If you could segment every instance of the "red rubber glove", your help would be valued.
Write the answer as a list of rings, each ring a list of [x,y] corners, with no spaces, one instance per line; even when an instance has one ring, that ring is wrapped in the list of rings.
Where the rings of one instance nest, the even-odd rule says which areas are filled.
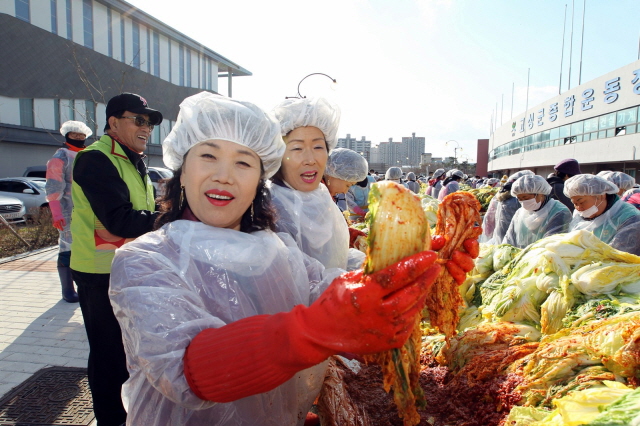
[[[458,250],[453,251],[452,258],[445,263],[446,268],[458,283],[461,284],[466,280],[466,273],[474,269],[475,265],[474,259],[478,257],[479,253],[479,245],[477,239],[468,239],[463,242],[463,246],[466,252]],[[437,251],[443,248],[446,242],[444,237],[440,235],[434,235],[432,238],[432,242],[431,249]]]
[[[66,223],[66,222],[62,213],[61,205],[59,200],[54,200],[49,202],[49,207],[51,211],[52,215],[52,222],[54,227],[62,232]]]
[[[358,354],[373,353],[401,347],[412,331],[414,315],[422,309],[428,289],[440,273],[440,268],[435,262],[438,256],[430,251],[411,256],[377,273],[363,276],[362,271],[353,271],[336,278],[318,300],[308,307],[296,305],[291,312],[248,317],[219,328],[205,329],[194,338],[184,354],[184,372],[191,389],[202,399],[219,402],[228,402],[274,389],[300,371],[324,361],[328,356],[341,352],[350,352]]]
[[[348,227],[349,233],[349,248],[355,248],[354,243],[355,245],[355,241],[359,236],[363,236],[366,237],[367,235],[363,232],[354,228]]]

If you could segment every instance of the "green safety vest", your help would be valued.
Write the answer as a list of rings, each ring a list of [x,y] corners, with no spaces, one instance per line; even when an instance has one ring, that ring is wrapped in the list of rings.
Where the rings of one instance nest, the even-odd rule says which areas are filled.
[[[71,224],[71,231],[73,238],[71,249],[72,253],[70,267],[74,270],[87,273],[110,273],[111,265],[116,249],[132,239],[127,239],[111,234],[98,219],[95,215],[81,187],[73,180],[72,189],[73,210]],[[129,190],[131,202],[134,210],[142,210],[155,211],[155,205],[152,182],[147,174],[144,178],[144,182],[135,166],[131,162],[122,148],[117,142],[107,135],[103,135],[101,138],[77,154],[75,161],[83,154],[90,151],[99,151],[106,155],[118,171],[120,177],[126,184]]]

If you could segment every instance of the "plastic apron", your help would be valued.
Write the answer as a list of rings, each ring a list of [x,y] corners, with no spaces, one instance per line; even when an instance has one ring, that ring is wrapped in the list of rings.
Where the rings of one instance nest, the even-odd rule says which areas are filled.
[[[73,163],[77,153],[66,148],[60,148],[47,163],[46,179],[45,189],[47,201],[52,202],[59,199],[65,223],[63,230],[59,232],[59,252],[65,252],[70,251],[72,239],[70,227],[73,205],[71,194],[72,180],[72,173]]]
[[[602,241],[617,249],[629,252],[633,254],[640,255],[640,212],[630,204],[623,202],[618,198],[614,203],[612,207],[601,215],[592,220],[586,220],[579,215],[577,210],[574,211],[573,216],[570,226],[570,231],[579,230],[585,230],[590,231]]]
[[[560,202],[553,199],[549,199],[546,205],[538,211],[528,211],[522,207],[516,211],[502,243],[509,244],[521,248],[523,248],[541,239],[551,235],[567,232],[571,218],[571,212]]]
[[[315,190],[307,192],[298,191],[287,187],[282,187],[272,183],[270,187],[273,203],[277,211],[276,227],[277,231],[289,234],[294,240],[303,253],[319,261],[327,268],[338,268],[351,270],[359,268],[364,260],[364,253],[354,249],[349,250],[349,233],[347,224],[341,212],[332,199],[326,187],[322,184]]]
[[[199,399],[191,390],[184,375],[183,357],[186,348],[194,337],[204,329],[219,327],[250,316],[288,311],[298,304],[309,305],[342,270],[324,270],[320,263],[302,254],[288,235],[262,231],[251,234],[208,226],[199,222],[179,220],[144,235],[116,250],[111,273],[110,299],[122,331],[130,377],[122,388],[123,402],[128,412],[127,425],[240,426],[267,425],[271,426],[302,425],[306,414],[321,389],[327,362],[302,371],[286,382],[271,391],[227,403],[216,403]]]

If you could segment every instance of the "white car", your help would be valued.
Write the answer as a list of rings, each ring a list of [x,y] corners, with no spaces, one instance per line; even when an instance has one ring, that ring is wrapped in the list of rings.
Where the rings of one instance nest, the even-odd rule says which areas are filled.
[[[30,218],[38,214],[41,209],[48,208],[48,202],[46,198],[45,188],[46,178],[24,177],[13,177],[11,178],[4,178],[0,179],[0,195],[16,198],[23,202],[27,212],[27,218]]]
[[[173,177],[173,173],[170,169],[159,167],[148,167],[148,173],[154,187],[155,191],[156,198],[164,195],[164,185],[167,180]]]
[[[19,199],[2,195],[0,195],[0,214],[7,222],[12,223],[25,223],[25,218],[26,210],[24,205]]]

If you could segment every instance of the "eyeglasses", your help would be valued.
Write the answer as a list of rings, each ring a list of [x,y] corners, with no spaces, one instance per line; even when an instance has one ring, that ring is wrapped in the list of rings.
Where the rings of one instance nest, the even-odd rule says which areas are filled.
[[[141,116],[124,116],[120,118],[133,119],[136,126],[139,127],[147,126],[151,132],[153,130],[155,126],[149,121],[145,119]]]

